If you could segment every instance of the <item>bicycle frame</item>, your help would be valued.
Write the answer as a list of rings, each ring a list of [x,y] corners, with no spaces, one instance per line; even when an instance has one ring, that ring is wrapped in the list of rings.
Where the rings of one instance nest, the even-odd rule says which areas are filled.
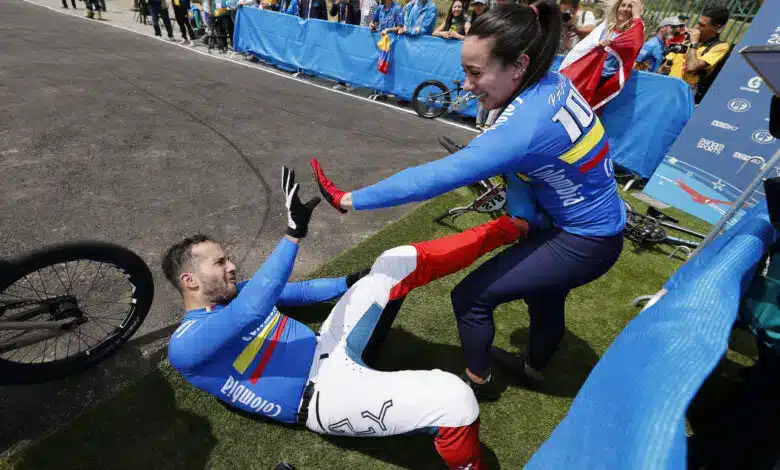
[[[76,317],[65,318],[60,320],[42,321],[25,321],[38,315],[49,313],[56,303],[62,301],[67,301],[68,297],[64,296],[45,300],[28,309],[5,316],[5,310],[13,308],[25,302],[8,303],[0,306],[0,331],[20,331],[49,330],[53,331],[41,331],[36,334],[26,335],[22,338],[14,338],[0,341],[0,353],[6,352],[46,340],[67,333],[69,327],[85,322],[87,320]]]

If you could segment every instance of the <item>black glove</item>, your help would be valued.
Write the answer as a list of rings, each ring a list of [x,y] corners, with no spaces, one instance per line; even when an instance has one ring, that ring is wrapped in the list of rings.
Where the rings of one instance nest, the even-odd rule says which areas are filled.
[[[364,270],[350,274],[346,276],[346,282],[347,288],[349,288],[356,283],[356,282],[370,273],[371,268],[366,268]]]
[[[321,197],[314,197],[304,204],[301,201],[298,194],[299,190],[299,186],[295,181],[295,172],[283,166],[282,173],[282,187],[285,198],[285,205],[287,209],[288,223],[287,235],[296,238],[304,238],[308,230],[308,226],[313,210],[321,201]]]

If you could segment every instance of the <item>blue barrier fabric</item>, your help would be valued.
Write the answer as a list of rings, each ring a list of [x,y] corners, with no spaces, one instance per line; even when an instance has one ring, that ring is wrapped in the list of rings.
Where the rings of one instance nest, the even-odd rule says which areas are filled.
[[[235,50],[251,53],[283,69],[299,71],[394,95],[401,99],[410,100],[414,89],[425,80],[438,80],[451,88],[453,80],[463,80],[465,76],[461,67],[461,41],[424,36],[392,36],[389,70],[386,76],[377,70],[379,51],[376,45],[381,36],[367,28],[318,20],[302,20],[294,16],[256,9],[240,8],[234,35]],[[689,88],[680,80],[643,72],[633,72],[621,93],[603,109],[601,117],[609,139],[612,158],[616,164],[644,177],[649,178],[693,112],[693,98]],[[472,117],[476,115],[477,103],[474,99],[458,113]],[[558,57],[551,68],[557,70],[562,58]]]
[[[694,258],[698,262],[685,265],[684,273],[667,284],[668,293],[654,305],[638,315],[617,337],[594,368],[575,399],[566,417],[533,457],[526,469],[686,469],[685,412],[694,395],[725,353],[740,299],[753,275],[755,266],[776,236],[764,208],[752,212]]]

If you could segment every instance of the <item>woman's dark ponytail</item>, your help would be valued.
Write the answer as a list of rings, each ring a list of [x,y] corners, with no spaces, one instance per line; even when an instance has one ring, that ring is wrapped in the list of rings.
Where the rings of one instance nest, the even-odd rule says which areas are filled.
[[[524,52],[530,59],[519,93],[537,82],[547,73],[553,62],[559,45],[563,22],[560,9],[553,0],[541,0],[529,7],[515,4],[503,5],[492,8],[477,18],[470,28],[468,35],[483,38],[493,37],[495,42],[492,53],[506,65],[514,63]]]
[[[529,57],[530,61],[521,90],[525,89],[539,81],[549,70],[553,63],[557,53],[562,32],[563,20],[560,8],[557,4],[550,0],[533,3],[533,5],[537,12],[542,38],[537,38],[536,43],[530,46],[526,53]]]

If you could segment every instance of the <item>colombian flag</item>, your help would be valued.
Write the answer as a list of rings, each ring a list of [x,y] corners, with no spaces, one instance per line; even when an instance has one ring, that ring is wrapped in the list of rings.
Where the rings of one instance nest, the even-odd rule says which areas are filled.
[[[634,19],[630,27],[613,39],[611,45],[605,48],[597,45],[605,33],[605,22],[595,28],[593,32],[575,46],[573,50],[565,57],[559,68],[560,73],[569,77],[574,85],[594,110],[598,111],[621,91],[631,72],[635,61],[644,42],[644,24],[641,19]],[[618,60],[619,66],[617,73],[602,83],[601,72],[608,55],[614,56]]]
[[[285,328],[288,318],[277,311],[276,310],[265,326],[240,354],[233,363],[233,368],[243,375],[246,371],[259,355],[260,359],[250,377],[250,382],[255,384],[261,376],[272,355]]]
[[[380,51],[378,64],[376,69],[383,74],[387,74],[389,69],[390,51],[390,47],[391,43],[389,35],[383,34],[381,40],[376,44]]]

